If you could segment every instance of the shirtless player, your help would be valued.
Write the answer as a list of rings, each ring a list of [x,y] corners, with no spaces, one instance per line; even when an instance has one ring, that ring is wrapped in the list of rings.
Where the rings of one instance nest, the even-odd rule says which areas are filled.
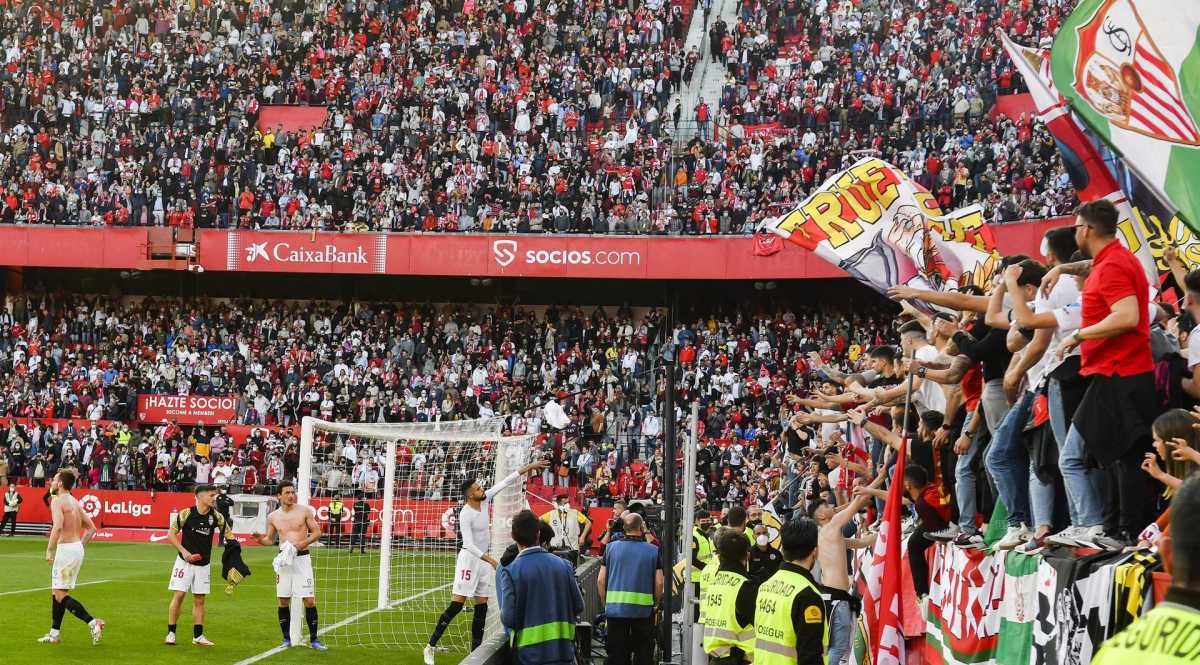
[[[54,644],[60,642],[60,627],[65,612],[69,611],[90,627],[93,644],[99,644],[105,623],[102,619],[93,618],[78,600],[68,594],[74,588],[84,557],[84,546],[95,536],[96,528],[91,519],[84,511],[79,503],[70,493],[76,481],[76,475],[70,470],[61,470],[51,479],[50,490],[54,497],[50,504],[53,523],[46,552],[46,559],[52,566],[52,628],[37,642]]]
[[[283,637],[282,646],[291,647],[290,628],[291,624],[290,599],[296,595],[301,596],[305,607],[305,614],[310,636],[310,645],[314,650],[324,651],[328,648],[318,638],[318,616],[315,604],[315,583],[308,547],[320,539],[321,531],[313,511],[306,506],[297,506],[297,495],[294,483],[285,480],[279,486],[280,507],[269,514],[267,534],[253,534],[253,538],[262,545],[272,545],[280,541],[282,551],[283,543],[290,543],[295,549],[295,555],[290,563],[278,569],[277,577],[278,619]]]

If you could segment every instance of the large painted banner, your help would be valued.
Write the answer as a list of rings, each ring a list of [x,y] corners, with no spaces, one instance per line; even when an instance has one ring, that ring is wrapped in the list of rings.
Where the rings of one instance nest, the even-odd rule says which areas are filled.
[[[237,414],[238,398],[230,395],[215,396],[189,395],[139,394],[137,400],[137,420],[144,423],[157,423],[174,422],[187,425],[222,425],[235,421]]]
[[[1034,556],[1002,551],[968,550],[940,544],[931,550],[932,557],[924,662],[933,665],[1087,665],[1103,642],[1153,606],[1153,577],[1162,566],[1159,554],[1147,552],[1128,553],[1103,551],[1091,554],[1060,549]]]
[[[765,221],[764,227],[831,263],[868,286],[882,292],[895,285],[939,291],[971,284],[982,286],[989,282],[1001,259],[990,230],[984,222],[981,209],[976,205],[944,216],[933,196],[889,163],[869,156],[831,177],[788,214]]]

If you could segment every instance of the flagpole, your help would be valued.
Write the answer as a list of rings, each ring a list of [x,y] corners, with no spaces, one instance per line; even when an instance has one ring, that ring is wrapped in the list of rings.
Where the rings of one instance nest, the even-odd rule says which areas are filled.
[[[906,357],[910,361],[907,371],[907,382],[905,395],[903,425],[902,442],[907,444],[909,433],[909,421],[911,409],[911,403],[914,379],[914,372],[911,364],[915,359],[915,353],[910,352]],[[902,463],[904,460],[897,460]]]
[[[874,656],[871,662],[883,665],[899,665],[905,661],[905,646],[900,627],[903,623],[903,603],[899,601],[900,587],[898,579],[902,557],[900,550],[900,512],[902,508],[901,488],[896,485],[902,483],[908,440],[914,378],[911,365],[913,357],[910,353],[904,405],[903,431],[895,465],[892,470],[891,479],[881,521],[880,535],[874,547],[874,566],[882,565],[882,574],[877,577],[875,583],[879,585],[880,597],[871,599],[877,605],[874,616],[875,624],[868,649]],[[888,633],[888,639],[883,639],[884,632]],[[885,653],[885,643],[888,647]]]

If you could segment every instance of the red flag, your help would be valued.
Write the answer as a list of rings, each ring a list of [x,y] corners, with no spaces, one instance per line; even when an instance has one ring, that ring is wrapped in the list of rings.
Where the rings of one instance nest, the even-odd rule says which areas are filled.
[[[907,448],[907,437],[902,442],[896,462],[880,529],[873,551],[873,564],[867,574],[866,584],[870,597],[867,608],[869,626],[871,662],[875,665],[903,665],[906,661],[905,646],[901,617],[901,587],[903,571],[901,520],[901,509],[903,501],[903,477]]]
[[[779,236],[770,232],[760,230],[753,235],[753,247],[752,251],[755,256],[770,256],[777,253],[782,250],[783,244],[783,239]]]

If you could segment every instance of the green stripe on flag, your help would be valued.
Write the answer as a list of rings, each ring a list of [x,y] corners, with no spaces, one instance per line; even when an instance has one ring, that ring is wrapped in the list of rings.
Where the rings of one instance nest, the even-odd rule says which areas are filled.
[[[983,535],[983,540],[986,547],[990,553],[994,544],[1003,538],[1007,530],[1007,526],[1008,513],[1001,499],[997,498],[993,512],[988,521],[988,529]]]
[[[1001,604],[1001,619],[995,655],[996,661],[1008,665],[1024,665],[1029,663],[1033,649],[1033,632],[1038,606],[1037,578],[1040,558],[1015,552],[1009,552],[1004,555],[1004,597]]]
[[[927,616],[927,628],[926,641],[927,647],[932,647],[941,655],[943,662],[949,665],[977,665],[996,662],[994,658],[994,651],[989,648],[983,648],[974,653],[957,651],[951,646],[949,638],[945,636],[943,626],[939,618],[934,612],[930,611]]]

